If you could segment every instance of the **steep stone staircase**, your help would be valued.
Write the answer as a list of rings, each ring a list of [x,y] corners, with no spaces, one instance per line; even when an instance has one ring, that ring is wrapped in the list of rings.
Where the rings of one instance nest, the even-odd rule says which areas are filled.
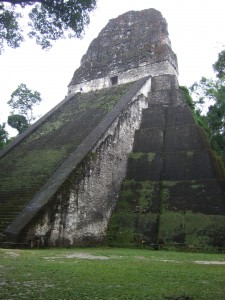
[[[152,245],[176,245],[194,247],[225,247],[225,189],[224,170],[222,165],[211,150],[203,131],[195,122],[189,107],[185,104],[180,91],[176,86],[173,77],[164,76],[153,78],[152,91],[149,95],[149,108],[143,110],[142,121],[140,129],[136,131],[132,153],[129,157],[126,177],[122,185],[117,207],[111,219],[108,233],[109,243],[116,245],[139,245],[143,244]]]
[[[65,160],[93,130],[105,117],[132,85],[130,83],[90,93],[79,93],[61,102],[51,111],[38,121],[36,127],[31,131],[25,132],[23,140],[18,136],[15,146],[0,152],[0,246],[4,245],[5,237],[5,231],[7,228],[23,210],[25,207],[29,207],[30,202],[46,182]]]

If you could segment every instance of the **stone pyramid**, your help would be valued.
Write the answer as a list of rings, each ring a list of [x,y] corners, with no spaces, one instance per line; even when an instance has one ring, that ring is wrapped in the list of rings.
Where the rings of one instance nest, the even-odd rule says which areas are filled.
[[[144,245],[156,247],[165,245],[206,248],[210,247],[225,248],[225,219],[224,170],[219,160],[210,149],[203,131],[195,122],[178,86],[178,70],[176,56],[171,48],[166,21],[155,8],[136,12],[132,11],[111,20],[90,45],[71,81],[65,99],[0,152],[0,226],[1,244],[5,246],[31,247],[50,246],[83,246],[104,244],[126,246],[137,246]]]

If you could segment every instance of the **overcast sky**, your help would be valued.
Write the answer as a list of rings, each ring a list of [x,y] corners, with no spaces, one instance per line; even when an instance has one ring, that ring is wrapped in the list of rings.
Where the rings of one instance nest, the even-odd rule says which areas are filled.
[[[213,77],[212,65],[217,59],[218,53],[224,48],[225,40],[225,20],[224,16],[225,8],[225,4],[224,0],[122,0],[98,0],[98,7],[91,15],[90,25],[86,30],[86,34],[82,40],[65,40],[57,41],[49,51],[42,50],[34,41],[28,40],[18,49],[14,49],[6,48],[4,53],[0,57],[0,124],[6,121],[9,113],[7,102],[10,98],[11,93],[15,90],[20,83],[24,83],[30,88],[40,92],[43,100],[37,111],[38,114],[42,115],[64,98],[67,93],[67,87],[72,77],[75,70],[79,67],[81,58],[86,51],[92,39],[96,37],[100,31],[107,23],[111,19],[129,10],[140,10],[148,8],[154,8],[161,11],[168,24],[169,35],[172,45],[173,51],[177,54],[179,70],[179,84],[189,86],[203,76],[209,77]]]

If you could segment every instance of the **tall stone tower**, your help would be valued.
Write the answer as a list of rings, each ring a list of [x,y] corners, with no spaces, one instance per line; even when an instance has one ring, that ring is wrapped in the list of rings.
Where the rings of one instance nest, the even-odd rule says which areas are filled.
[[[107,244],[111,245],[136,246],[180,245],[188,247],[225,247],[225,184],[223,167],[211,150],[202,129],[196,124],[179,88],[177,76],[178,72],[176,55],[172,51],[165,19],[154,9],[128,12],[110,21],[91,44],[81,61],[81,65],[75,72],[68,88],[68,95],[64,100],[17,138],[0,153],[0,226],[1,240],[3,245],[50,246]]]
[[[98,37],[92,41],[86,53],[81,60],[81,66],[76,70],[72,79],[69,85],[69,93],[76,93],[81,89],[85,92],[92,90],[106,88],[118,84],[123,84],[137,80],[146,76],[156,76],[165,74],[178,75],[177,58],[171,48],[171,44],[168,34],[167,24],[160,12],[154,9],[139,11],[131,11],[124,14],[115,19],[110,20],[104,29],[100,33]]]

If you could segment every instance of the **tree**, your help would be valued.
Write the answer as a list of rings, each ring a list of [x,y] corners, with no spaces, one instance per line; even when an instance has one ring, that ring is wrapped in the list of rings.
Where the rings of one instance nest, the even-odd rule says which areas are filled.
[[[23,131],[29,127],[28,121],[27,120],[25,116],[21,115],[13,114],[15,115],[12,115],[8,116],[8,125],[9,125],[13,128],[18,130],[19,134],[23,132]]]
[[[1,149],[7,144],[8,138],[8,133],[5,128],[6,123],[5,125],[5,123],[1,124],[0,125],[0,149]]]
[[[224,50],[220,52],[218,56],[218,60],[216,62],[213,66],[214,70],[216,73],[216,75],[219,79],[224,80],[225,78],[225,50]]]
[[[5,45],[6,44],[10,47],[15,48],[20,46],[20,44],[24,39],[22,35],[22,29],[21,29],[17,20],[21,18],[21,14],[15,11],[14,7],[7,6],[4,4],[0,2],[0,54],[2,53]]]
[[[35,120],[35,118],[33,114],[33,107],[38,104],[42,101],[41,96],[39,92],[28,89],[26,85],[22,83],[17,88],[11,95],[11,99],[7,102],[9,105],[13,110],[10,116],[14,115],[14,118],[10,118],[10,122],[11,122],[15,125],[16,121],[19,124],[16,126],[20,126],[19,123],[21,124],[25,124],[21,117],[24,116],[27,122],[27,126],[28,125],[32,124],[30,123]],[[18,115],[20,115],[20,121]]]
[[[198,82],[194,83],[190,89],[192,95],[198,100],[195,103],[195,111],[200,115],[204,123],[204,126],[208,135],[211,146],[222,158],[225,166],[225,75],[225,51],[222,51],[219,55],[217,60],[213,67],[215,71],[218,78],[217,80],[208,79],[204,77]],[[212,104],[208,106],[208,109],[205,113],[203,107],[210,100]]]
[[[89,14],[96,6],[96,0],[0,0],[0,54],[4,49],[5,44],[13,48],[19,47],[24,38],[21,22],[23,15],[19,12],[20,8],[30,8],[28,15],[29,19],[28,26],[30,29],[28,36],[36,39],[37,44],[41,45],[42,49],[51,47],[51,41],[61,38],[69,37],[67,38],[81,37],[85,28],[89,23]]]

